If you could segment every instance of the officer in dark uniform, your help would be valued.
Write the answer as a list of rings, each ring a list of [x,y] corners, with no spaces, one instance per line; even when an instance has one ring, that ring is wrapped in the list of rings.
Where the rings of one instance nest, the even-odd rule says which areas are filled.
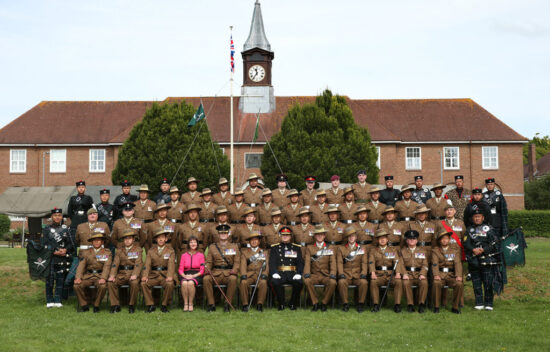
[[[491,220],[491,209],[488,203],[484,201],[483,195],[481,189],[476,187],[477,188],[472,189],[472,199],[470,203],[469,202],[464,211],[464,220],[466,227],[473,225],[472,216],[476,209],[480,209],[484,217],[484,223],[488,224]]]
[[[93,200],[90,196],[85,194],[86,189],[86,185],[85,181],[81,180],[76,182],[76,186],[78,194],[70,198],[67,211],[68,215],[71,220],[70,229],[73,242],[74,242],[76,233],[76,229],[79,224],[87,222],[87,212],[93,205]]]
[[[52,224],[44,227],[41,239],[41,245],[46,246],[51,250],[53,254],[51,258],[49,275],[46,280],[45,289],[46,294],[47,308],[58,307],[63,307],[61,302],[63,293],[65,277],[69,271],[75,251],[74,243],[71,239],[69,229],[66,225],[62,224],[63,219],[62,210],[55,208],[51,211]]]
[[[507,204],[505,198],[500,190],[495,190],[495,178],[487,178],[485,181],[487,191],[483,193],[484,201],[490,206],[490,210],[491,216],[489,224],[493,227],[499,236],[505,236],[508,232],[508,213]]]
[[[160,187],[161,191],[157,194],[153,200],[158,204],[162,201],[162,203],[168,204],[171,200],[170,195],[169,189],[170,191],[170,184],[166,178],[162,178],[164,179],[161,182]]]
[[[393,207],[395,204],[399,199],[401,194],[399,190],[393,188],[394,182],[394,178],[392,175],[388,175],[384,177],[385,181],[386,188],[380,191],[380,201],[385,204]]]
[[[295,310],[299,302],[300,295],[303,285],[302,275],[304,266],[304,261],[302,255],[301,247],[297,244],[291,243],[292,231],[290,228],[285,226],[278,231],[282,242],[277,244],[272,245],[269,257],[269,272],[271,275],[271,282],[275,290],[279,305],[278,310],[284,310],[285,306],[285,294],[283,285],[288,284],[292,285],[292,292],[291,301],[289,306],[291,310]]]
[[[416,188],[412,191],[411,199],[415,201],[420,204],[426,204],[427,201],[431,198],[432,198],[431,193],[429,189],[423,186],[423,177],[422,175],[418,175],[414,177],[415,183]]]
[[[107,223],[111,232],[113,227],[114,219],[113,220],[114,213],[114,206],[111,204],[109,202],[110,191],[105,188],[99,191],[101,202],[96,204],[96,208],[98,213],[98,221]]]
[[[128,180],[124,180],[121,184],[122,190],[122,194],[118,195],[115,199],[113,203],[114,210],[113,217],[113,222],[121,218],[122,218],[122,205],[129,202],[132,203],[138,200],[138,196],[130,194],[131,188],[131,184]]]

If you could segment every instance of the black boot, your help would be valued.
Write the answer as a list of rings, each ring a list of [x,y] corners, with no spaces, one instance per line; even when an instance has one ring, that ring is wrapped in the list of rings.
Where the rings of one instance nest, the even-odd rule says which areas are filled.
[[[249,310],[249,306],[247,305],[243,305],[242,310],[244,312],[248,312]]]
[[[451,312],[457,314],[461,314],[461,311],[458,309],[452,308]]]
[[[161,309],[161,312],[166,313],[170,312],[169,311],[167,307],[168,306],[162,305],[160,311]]]
[[[313,305],[312,310],[314,312],[319,310],[319,304],[317,303]]]
[[[115,312],[120,312],[121,311],[121,307],[118,305],[116,305],[115,308]]]
[[[424,313],[425,311],[425,304],[420,304],[418,310],[419,313]]]
[[[283,304],[279,304],[278,309],[278,311],[281,311],[285,309],[285,305]]]
[[[263,306],[262,304],[258,304],[257,307],[257,311],[262,312],[263,312]]]
[[[342,309],[342,311],[347,312],[349,311],[349,305],[348,303],[344,303]]]
[[[130,305],[129,308],[129,313],[131,314],[135,313],[135,307],[132,305]]]
[[[410,313],[415,312],[414,306],[412,305],[408,305],[407,307],[407,311]]]
[[[155,311],[156,307],[154,305],[150,305],[146,311],[146,313],[151,313]]]
[[[402,311],[401,306],[400,304],[396,304],[394,307],[394,312],[396,313],[400,313]]]
[[[440,313],[440,309],[441,308],[437,307],[433,309],[433,312],[436,313]]]
[[[371,310],[371,312],[376,313],[380,311],[380,306],[379,304],[375,304]]]
[[[230,312],[230,308],[229,304],[226,303],[224,306],[224,312]]]
[[[208,306],[207,311],[208,312],[213,312],[217,309],[216,308],[214,304],[212,304]]]
[[[98,313],[100,310],[100,308],[95,306],[93,308],[93,312],[96,313]]]
[[[364,304],[360,303],[359,302],[356,308],[358,313],[362,313],[364,310]]]
[[[326,312],[327,310],[327,306],[326,304],[322,304],[321,307],[321,312]]]
[[[295,310],[297,309],[296,305],[292,304],[290,304],[289,307],[289,309],[294,311]]]
[[[110,311],[110,313],[115,313],[116,311],[116,306],[111,306]]]
[[[81,307],[81,312],[88,312],[89,310],[89,306],[87,305]]]

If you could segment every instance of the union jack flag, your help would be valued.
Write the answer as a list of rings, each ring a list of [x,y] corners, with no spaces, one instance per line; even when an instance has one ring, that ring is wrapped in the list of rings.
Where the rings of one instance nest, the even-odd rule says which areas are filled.
[[[232,37],[232,35],[231,34],[230,45],[230,58],[231,72],[235,73],[234,72],[235,67],[234,60],[234,55],[235,51],[234,44]]]

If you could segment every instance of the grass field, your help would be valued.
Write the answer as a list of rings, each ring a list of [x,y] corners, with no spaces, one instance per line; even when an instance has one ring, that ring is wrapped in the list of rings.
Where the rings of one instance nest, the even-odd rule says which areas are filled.
[[[74,297],[61,309],[46,310],[42,282],[29,280],[23,249],[0,249],[0,324],[1,338],[0,351],[183,351],[187,350],[210,351],[368,351],[372,350],[405,351],[431,350],[436,351],[549,351],[550,345],[550,239],[528,239],[527,266],[509,270],[509,281],[504,294],[495,300],[495,312],[478,312],[472,310],[472,290],[470,282],[466,288],[466,306],[460,316],[444,311],[438,315],[429,312],[425,314],[395,313],[388,308],[377,314],[367,312],[360,314],[351,310],[347,314],[335,308],[326,313],[304,310],[279,312],[273,309],[260,313],[253,311],[249,313],[236,312],[226,313],[221,309],[209,314],[199,309],[192,313],[185,313],[175,308],[168,314],[157,312],[145,315],[141,310],[130,316],[124,307],[120,314],[108,314],[106,307],[99,313],[76,313]]]

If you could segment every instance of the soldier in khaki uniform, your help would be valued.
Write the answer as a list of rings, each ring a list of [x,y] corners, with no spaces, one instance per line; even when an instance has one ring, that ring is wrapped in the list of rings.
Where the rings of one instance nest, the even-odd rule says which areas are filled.
[[[344,202],[337,207],[340,211],[340,221],[346,224],[352,224],[356,219],[355,213],[357,208],[357,204],[356,204],[354,199],[355,195],[353,187],[347,187],[343,190],[344,198]]]
[[[342,244],[343,234],[345,225],[342,222],[338,221],[339,215],[339,209],[335,206],[329,206],[326,212],[330,220],[324,224],[327,232],[325,240],[327,244],[332,245],[338,245]]]
[[[216,222],[208,224],[205,229],[206,233],[205,240],[207,241],[205,245],[205,249],[211,244],[215,243],[219,241],[218,232],[216,228],[221,225],[226,225],[230,226],[229,233],[230,239],[234,231],[235,225],[229,225],[229,212],[226,206],[218,206],[215,211],[216,215]]]
[[[459,306],[463,292],[464,287],[461,257],[461,253],[460,248],[450,245],[450,241],[451,233],[443,230],[437,235],[437,246],[433,248],[431,260],[432,264],[433,284],[432,288],[435,296],[434,307],[434,313],[439,313],[441,298],[441,293],[442,287],[446,285],[453,289],[453,302],[452,313],[460,314]]]
[[[104,234],[106,238],[110,238],[110,233],[108,225],[107,223],[97,221],[98,217],[98,213],[96,209],[92,207],[87,212],[88,222],[82,223],[77,226],[76,233],[76,244],[79,248],[79,258],[82,259],[83,252],[92,247],[88,240],[92,235],[94,233],[100,233]]]
[[[181,223],[184,221],[184,217],[185,205],[179,201],[180,197],[180,191],[176,186],[171,187],[169,192],[171,201],[169,202],[170,207],[167,211],[167,215],[166,216],[171,222],[176,223]]]
[[[107,290],[107,281],[111,267],[112,259],[112,255],[110,250],[106,248],[102,248],[106,239],[103,233],[95,233],[87,240],[92,243],[92,247],[84,252],[77,268],[74,283],[74,290],[80,305],[83,312],[89,311],[88,304],[85,291],[88,287],[94,285],[97,289],[97,293],[93,303],[93,310],[95,314],[100,311],[99,307],[104,296]]]
[[[427,251],[423,248],[416,246],[419,234],[416,230],[409,230],[405,232],[406,246],[400,249],[399,254],[402,263],[401,272],[403,289],[405,293],[407,301],[407,312],[414,312],[414,298],[412,286],[418,286],[418,300],[419,304],[418,313],[424,313],[426,300],[428,289],[428,280],[427,282],[428,266]]]
[[[451,190],[446,193],[445,197],[451,201],[457,212],[456,216],[458,220],[463,220],[464,211],[471,200],[471,191],[464,188],[464,177],[461,175],[455,175],[455,184],[456,188]]]
[[[260,226],[265,226],[271,222],[271,212],[273,208],[278,208],[272,201],[272,191],[268,188],[264,188],[262,192],[262,202],[258,205],[257,209],[258,213],[258,217],[257,221]]]
[[[299,216],[298,214],[301,207],[299,203],[299,194],[296,189],[291,189],[288,193],[289,203],[282,209],[284,221],[287,225],[293,226],[299,223]]]
[[[244,193],[241,188],[236,188],[234,194],[233,194],[235,202],[231,204],[228,208],[230,221],[233,224],[237,224],[242,223],[242,211],[247,207],[244,201]]]
[[[204,188],[200,194],[201,200],[200,204],[201,208],[199,215],[200,219],[202,223],[209,223],[207,222],[213,223],[215,220],[215,214],[216,204],[212,200],[212,195],[213,193],[210,188]]]
[[[287,182],[288,180],[286,175],[282,174],[276,176],[276,178],[278,188],[273,190],[273,203],[278,207],[282,209],[289,203],[288,195],[289,191],[287,187]]]
[[[388,246],[394,246],[398,247],[404,244],[403,235],[408,228],[408,225],[396,221],[396,213],[395,209],[391,206],[387,206],[383,213],[385,220],[378,225],[377,229],[383,229],[388,235]]]
[[[435,247],[435,242],[436,224],[432,222],[427,220],[429,215],[430,209],[425,206],[427,205],[422,204],[415,211],[415,215],[416,219],[414,222],[410,222],[409,227],[412,230],[417,231],[419,235],[417,239],[417,246],[426,250],[426,257],[429,265],[431,258],[431,250],[434,245]]]
[[[401,193],[402,199],[396,202],[394,209],[398,212],[399,216],[398,221],[403,222],[409,222],[414,220],[414,212],[419,204],[415,201],[411,199],[412,190],[414,190],[414,185],[406,185],[401,188]]]
[[[282,216],[281,218],[281,213],[280,209],[276,207],[271,207],[271,220],[269,224],[262,227],[261,228],[262,233],[264,238],[265,246],[266,248],[270,248],[272,245],[280,242],[279,230],[283,226],[281,222]]]
[[[364,246],[369,249],[373,246],[374,234],[378,225],[369,222],[368,219],[369,210],[363,205],[360,205],[356,210],[355,214],[358,220],[358,221],[351,225],[355,228],[357,237],[356,240],[360,245]]]
[[[259,247],[261,234],[257,233],[251,233],[247,239],[250,244],[250,248],[243,248],[241,251],[240,261],[241,259],[240,268],[241,279],[240,284],[240,291],[242,307],[242,312],[248,312],[249,308],[249,294],[251,291],[251,285],[255,285],[261,270],[261,275],[258,282],[257,293],[257,310],[262,312],[267,292],[267,279],[269,274],[269,270],[267,266],[268,257],[268,251],[264,250]]]
[[[156,203],[149,199],[150,191],[147,184],[142,184],[138,190],[139,194],[139,199],[134,202],[135,207],[134,210],[134,214],[135,218],[141,220],[145,223],[148,223],[152,221],[154,217],[154,211],[156,207]]]
[[[189,177],[186,183],[186,186],[188,190],[188,192],[184,193],[181,197],[181,202],[183,202],[185,206],[186,206],[192,203],[197,205],[200,201],[200,193],[201,192],[197,191],[199,181],[194,177]]]
[[[299,212],[300,219],[300,223],[292,227],[292,231],[294,238],[294,243],[299,244],[302,248],[302,256],[305,257],[305,247],[310,244],[314,243],[314,232],[315,228],[310,222],[311,215],[311,211],[306,207],[302,207]]]
[[[224,206],[228,207],[233,202],[233,198],[229,190],[229,183],[227,179],[223,177],[221,179],[220,177],[218,184],[219,192],[214,195],[213,197],[213,201],[216,205],[220,206]]]
[[[369,251],[368,257],[369,263],[369,271],[371,276],[370,289],[373,305],[372,312],[377,312],[380,310],[379,291],[380,286],[387,285],[393,269],[397,262],[396,271],[391,283],[394,289],[394,311],[397,313],[401,312],[402,285],[401,272],[403,272],[402,265],[399,259],[398,247],[392,247],[388,246],[388,233],[383,229],[378,229],[375,234],[376,241],[377,245]]]
[[[456,218],[456,208],[451,204],[447,204],[445,208],[445,219],[440,221],[436,221],[436,233],[440,233],[444,230],[451,233],[450,244],[458,246],[461,248],[463,248],[463,242],[465,238],[466,227],[463,221]],[[463,255],[463,261],[465,258]]]
[[[121,235],[124,245],[121,249],[116,251],[110,272],[108,282],[109,297],[111,304],[111,313],[120,312],[119,289],[120,285],[130,285],[129,310],[130,315],[135,312],[135,306],[139,289],[139,280],[142,268],[142,249],[138,244],[134,243],[136,232],[131,229],[127,229]]]
[[[246,240],[251,233],[256,232],[261,233],[261,229],[259,225],[255,224],[256,218],[256,212],[255,208],[247,207],[243,212],[244,224],[240,224],[236,226],[235,230],[232,235],[232,242],[239,244],[242,248],[250,246],[247,240]],[[265,243],[262,243],[260,247],[265,248]]]
[[[355,201],[358,203],[367,203],[370,199],[370,195],[369,190],[372,186],[366,181],[367,177],[366,170],[363,169],[358,171],[357,176],[358,181],[352,186],[355,197]]]
[[[139,245],[143,248],[147,243],[147,231],[146,227],[142,221],[134,218],[134,211],[135,203],[124,203],[121,208],[123,216],[122,218],[115,221],[112,232],[111,236],[111,240],[112,244],[118,248],[122,246],[122,239],[118,237],[127,229],[133,229],[137,233]]]
[[[309,175],[305,177],[306,187],[305,189],[300,192],[300,201],[303,206],[310,206],[316,203],[316,195],[317,191],[314,187],[316,182],[316,180],[315,176]]]
[[[329,220],[326,212],[328,208],[328,204],[326,202],[327,197],[325,190],[321,189],[317,191],[317,202],[309,207],[312,213],[312,218],[311,220],[314,225],[318,224],[322,224]]]
[[[152,235],[155,242],[147,253],[146,260],[141,280],[141,285],[146,306],[148,307],[146,312],[151,313],[156,309],[152,293],[153,286],[163,286],[163,294],[161,304],[161,310],[164,314],[168,312],[167,306],[171,303],[173,290],[175,285],[174,278],[176,274],[176,255],[174,249],[166,243],[169,233],[165,228],[160,228]]]
[[[262,189],[259,185],[258,181],[259,177],[254,173],[250,173],[248,179],[249,185],[243,190],[244,196],[244,202],[249,206],[254,207],[260,203],[261,201]]]
[[[445,206],[451,202],[442,196],[443,190],[446,186],[442,184],[435,184],[430,190],[434,192],[434,196],[426,201],[426,207],[430,209],[430,216],[432,220],[443,220],[445,217]]]
[[[155,210],[155,214],[156,220],[146,225],[147,237],[147,241],[145,247],[147,251],[152,247],[153,243],[153,236],[159,228],[163,228],[166,232],[167,242],[171,244],[174,239],[175,241],[176,233],[176,227],[177,223],[172,223],[167,217],[168,210],[170,209],[170,204],[159,203]]]
[[[221,285],[227,285],[226,296],[231,303],[237,287],[237,276],[240,266],[240,252],[238,244],[229,242],[229,231],[230,227],[227,225],[221,225],[217,227],[219,241],[209,246],[206,261],[206,266],[207,270],[210,274],[205,275],[203,281],[204,289],[207,297],[208,307],[208,312],[215,311],[215,304],[213,287],[214,283],[212,276],[216,278],[217,283]],[[225,303],[224,308],[224,312],[229,312],[230,308],[229,304]]]
[[[199,222],[199,215],[200,206],[194,204],[190,204],[185,211],[188,219],[185,223],[176,225],[176,233],[175,240],[171,243],[176,252],[176,256],[178,260],[178,265],[182,254],[186,252],[188,248],[188,239],[193,236],[197,238],[197,251],[204,253],[208,242],[205,226]]]
[[[325,236],[327,232],[323,225],[316,225],[314,233],[315,243],[307,246],[305,251],[304,268],[303,274],[304,278],[304,283],[309,293],[313,306],[312,311],[316,311],[320,308],[322,312],[327,311],[327,305],[334,293],[336,286],[336,275],[337,271],[336,260],[336,247],[325,244]],[[321,285],[325,285],[323,298],[319,308],[317,293],[314,285]]]
[[[345,229],[344,236],[345,244],[338,247],[336,259],[338,276],[338,285],[339,293],[343,303],[342,311],[349,312],[348,295],[349,285],[356,285],[358,289],[358,296],[357,298],[358,304],[356,308],[359,313],[364,312],[364,305],[367,293],[368,285],[367,277],[368,269],[368,250],[366,245],[361,245],[357,243],[357,233],[355,227],[350,226]]]
[[[381,189],[377,186],[373,186],[369,189],[370,199],[366,205],[366,207],[369,211],[369,222],[376,224],[381,223],[384,219],[383,213],[386,207],[386,205],[380,201],[380,193]]]
[[[331,178],[331,186],[330,188],[326,190],[327,199],[327,203],[330,205],[335,205],[337,206],[343,202],[343,192],[342,188],[339,187],[340,183],[340,177],[337,175],[333,175]]]

